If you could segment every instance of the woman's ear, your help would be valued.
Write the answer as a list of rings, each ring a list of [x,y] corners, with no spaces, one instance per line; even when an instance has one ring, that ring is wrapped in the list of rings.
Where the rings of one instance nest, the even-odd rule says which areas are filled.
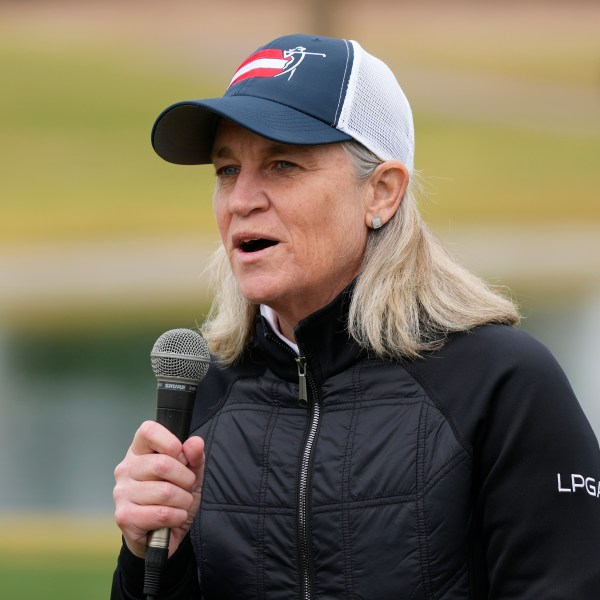
[[[366,224],[369,228],[379,228],[390,220],[397,210],[403,198],[409,182],[409,174],[405,165],[399,161],[391,160],[382,163],[376,168],[369,179],[370,195],[365,216]]]

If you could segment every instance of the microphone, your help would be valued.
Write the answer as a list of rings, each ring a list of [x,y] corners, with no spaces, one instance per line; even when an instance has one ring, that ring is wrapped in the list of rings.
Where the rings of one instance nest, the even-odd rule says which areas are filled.
[[[156,421],[174,433],[183,444],[189,434],[197,386],[209,369],[210,353],[206,342],[200,334],[192,330],[179,328],[167,331],[160,336],[155,343],[151,352],[151,361],[153,370],[157,379],[157,402]],[[147,544],[145,562],[144,593],[150,599],[159,593],[161,573],[167,561],[170,536],[170,529],[165,527],[149,533]]]

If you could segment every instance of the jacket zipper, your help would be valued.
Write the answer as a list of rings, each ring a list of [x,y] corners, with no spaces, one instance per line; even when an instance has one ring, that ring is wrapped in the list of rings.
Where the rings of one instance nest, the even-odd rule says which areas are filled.
[[[299,403],[306,407],[308,403],[307,382],[310,382],[313,395],[313,401],[310,406],[309,428],[302,453],[299,480],[298,507],[298,519],[302,596],[303,600],[309,600],[312,596],[312,562],[310,552],[309,515],[309,500],[310,492],[309,481],[310,469],[316,437],[320,421],[320,405],[315,384],[308,375],[305,357],[301,355],[295,360],[298,366],[299,386]]]
[[[307,362],[300,348],[300,357],[288,346],[272,335],[268,334],[269,339],[289,353],[293,355],[298,368],[298,403],[305,408],[309,405],[308,389],[309,385],[313,400],[310,406],[309,427],[302,452],[299,477],[298,504],[298,524],[300,559],[300,576],[302,588],[302,600],[312,600],[312,562],[310,553],[309,526],[309,479],[311,462],[316,438],[320,421],[321,410],[317,388],[307,368]]]
[[[306,378],[306,359],[303,357],[299,357],[295,359],[298,366],[299,392],[298,400],[300,405],[306,407],[308,404],[308,396]]]

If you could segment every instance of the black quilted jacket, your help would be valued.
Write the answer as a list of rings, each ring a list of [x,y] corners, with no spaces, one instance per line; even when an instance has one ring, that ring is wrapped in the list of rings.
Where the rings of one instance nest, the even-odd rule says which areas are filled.
[[[345,328],[347,296],[343,296],[302,322],[297,329],[300,358],[276,336],[259,316],[253,343],[238,366],[225,369],[213,365],[200,387],[192,433],[204,437],[208,449],[201,509],[188,538],[169,563],[163,584],[166,598],[242,599],[463,600],[469,599],[588,600],[600,598],[600,452],[597,441],[572,392],[566,378],[547,350],[526,334],[511,327],[492,325],[450,336],[443,349],[415,362],[389,362],[370,357],[349,340]],[[141,562],[123,548],[113,583],[113,599],[141,598]]]

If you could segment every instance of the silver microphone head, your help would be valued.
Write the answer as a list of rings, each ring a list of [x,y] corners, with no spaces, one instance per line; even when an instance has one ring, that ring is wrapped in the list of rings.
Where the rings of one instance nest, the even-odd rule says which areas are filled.
[[[210,353],[206,342],[200,334],[190,329],[179,328],[167,331],[160,336],[155,343],[151,352],[151,360],[153,371],[158,379],[166,379],[196,383],[203,379],[208,370],[210,361]]]

